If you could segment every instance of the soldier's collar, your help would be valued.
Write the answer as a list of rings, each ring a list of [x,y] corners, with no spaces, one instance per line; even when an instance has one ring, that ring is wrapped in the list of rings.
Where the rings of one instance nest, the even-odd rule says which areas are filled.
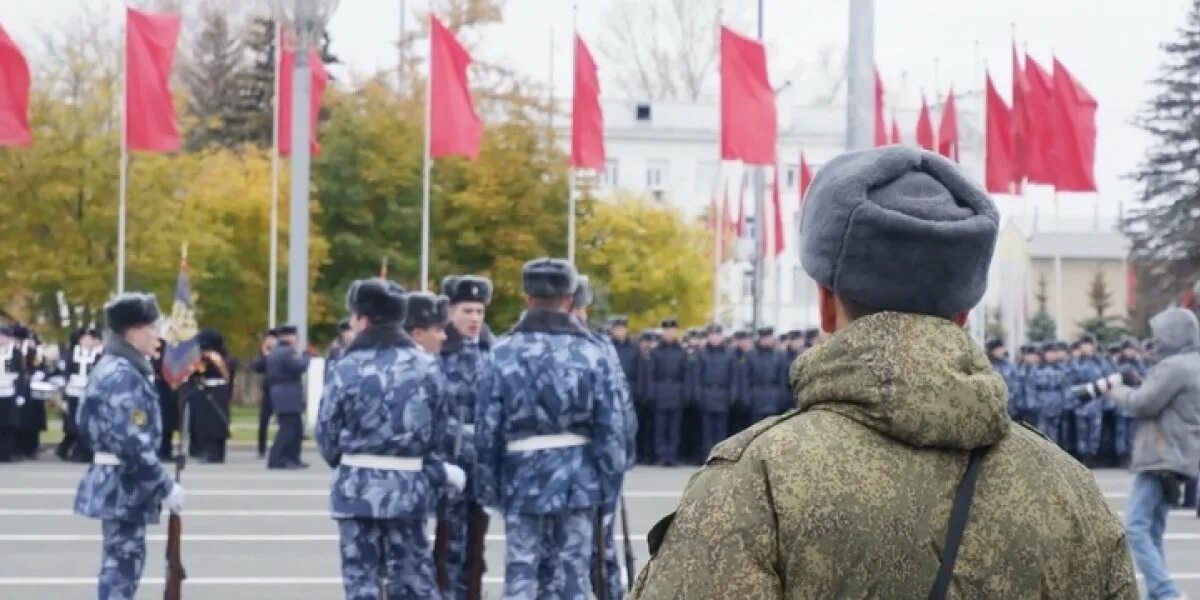
[[[357,334],[346,348],[345,353],[366,349],[381,347],[397,347],[408,348],[416,345],[397,323],[387,325],[374,325],[367,328]]]
[[[584,328],[573,318],[568,313],[541,309],[529,309],[522,318],[514,327],[511,333],[543,333],[573,335],[588,337],[589,332]]]
[[[114,355],[126,359],[146,377],[151,377],[153,374],[153,369],[146,356],[136,349],[123,338],[115,334],[113,334],[104,341],[104,353]]]
[[[461,349],[465,344],[467,340],[456,328],[453,324],[447,324],[445,330],[447,338],[443,344],[441,354],[451,354]],[[489,350],[492,344],[493,338],[491,331],[485,323],[482,328],[476,342],[480,349],[485,351]]]

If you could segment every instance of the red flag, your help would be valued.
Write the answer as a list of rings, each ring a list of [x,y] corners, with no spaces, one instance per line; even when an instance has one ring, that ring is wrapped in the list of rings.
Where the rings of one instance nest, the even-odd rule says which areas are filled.
[[[291,141],[293,78],[295,55],[294,39],[289,35],[284,37],[281,44],[279,97],[279,151],[281,156],[290,156],[292,147]],[[309,48],[309,59],[311,87],[310,102],[310,151],[313,156],[319,156],[321,148],[318,142],[317,131],[319,112],[323,93],[328,81],[328,74],[316,48]]]
[[[765,51],[761,43],[738,34],[722,25],[720,42],[721,114],[721,159],[726,160],[740,160],[746,164],[774,165],[776,157],[777,119],[774,92],[768,79]]]
[[[1051,76],[1033,59],[1026,54],[1024,75],[1027,87],[1024,91],[1023,124],[1027,125],[1025,130],[1027,151],[1025,161],[1025,176],[1029,182],[1043,184],[1055,184],[1056,133],[1054,125],[1057,118],[1056,113],[1054,88]]]
[[[955,98],[952,87],[943,108],[938,133],[938,153],[957,162],[959,157],[957,121]]]
[[[922,95],[922,103],[916,128],[916,136],[917,144],[924,149],[930,151],[934,151],[936,147],[931,115],[926,101],[924,95]]]
[[[603,133],[603,117],[599,100],[600,88],[597,73],[597,67],[589,50],[581,37],[577,33],[575,40],[574,86],[572,116],[572,165],[576,167],[589,168],[599,171],[605,168],[605,153]]]
[[[890,141],[891,144],[901,144],[902,140],[897,120],[893,114]]]
[[[785,246],[784,224],[780,185],[782,170],[777,167],[775,169],[770,201],[772,214],[772,227],[769,241],[765,235],[763,240],[764,250],[772,256],[778,256],[783,253]]]
[[[883,146],[888,144],[888,138],[886,125],[884,115],[884,96],[885,92],[882,80],[877,68],[875,71],[875,87],[874,91],[875,99],[875,109],[874,142],[875,146]]]
[[[743,172],[739,193],[737,223],[737,234],[739,238],[745,237],[746,233],[745,204],[745,196],[748,183],[747,173]]]
[[[1037,147],[1030,143],[1029,135],[1032,129],[1027,101],[1029,85],[1020,62],[1014,41],[1011,52],[1012,88],[1012,104],[1010,116],[1011,130],[1011,141],[1010,147],[1013,163],[1015,188],[1014,193],[1020,194],[1023,180],[1027,177],[1031,158],[1031,151]]]
[[[431,13],[431,33],[430,116],[430,151],[433,158],[460,155],[473,159],[477,157],[483,130],[482,124],[475,109],[467,81],[467,69],[472,59],[450,31]]]
[[[1096,133],[1095,116],[1098,104],[1094,97],[1072,76],[1058,60],[1054,59],[1054,71],[1053,78],[1056,104],[1059,116],[1054,123],[1056,127],[1055,188],[1062,191],[1096,191],[1094,167]]]
[[[988,72],[985,76],[986,94],[985,168],[986,189],[990,192],[1010,194],[1014,192],[1020,181],[1017,173],[1013,155],[1012,143],[1013,139],[1012,131],[1013,127],[1010,110],[996,90]]]
[[[800,199],[800,203],[802,204],[813,179],[813,173],[802,150],[800,157],[799,191]]]
[[[29,146],[32,142],[32,135],[28,119],[30,88],[30,74],[27,62],[19,48],[0,26],[0,146]]]
[[[131,151],[171,152],[180,149],[181,138],[169,81],[171,69],[180,30],[180,18],[177,14],[149,13],[127,8],[125,68],[125,110],[126,148]]]

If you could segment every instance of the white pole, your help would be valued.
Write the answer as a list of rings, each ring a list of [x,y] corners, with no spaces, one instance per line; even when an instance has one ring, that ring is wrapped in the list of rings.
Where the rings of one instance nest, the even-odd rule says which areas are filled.
[[[847,68],[847,90],[848,96],[846,142],[846,150],[858,150],[873,146],[875,65],[874,60],[874,0],[851,0],[849,4],[849,42]]]
[[[1054,258],[1055,280],[1055,313],[1056,337],[1062,339],[1064,334],[1063,313],[1063,284],[1062,261],[1061,250],[1056,243]],[[1059,205],[1057,188],[1055,189],[1054,196],[1055,218],[1056,229],[1061,233],[1061,228],[1059,225],[1059,214],[1058,209]]]
[[[421,241],[420,286],[422,291],[428,291],[429,281],[430,239],[430,183],[432,162],[431,157],[432,57],[432,35],[430,41],[430,55],[427,61],[427,78],[425,94],[425,124],[423,170]]]
[[[573,166],[568,169],[569,184],[568,189],[568,210],[567,253],[567,259],[571,264],[575,264],[576,236],[576,202],[577,187],[576,180],[576,170]]]
[[[118,226],[118,249],[116,290],[118,294],[123,293],[125,289],[126,212],[127,176],[128,155],[127,150],[127,81],[128,25],[128,13],[125,17],[125,44],[121,59],[122,65],[122,84],[121,88],[120,123],[121,130],[120,134],[119,193]]]
[[[577,185],[577,173],[573,163],[568,169],[568,202],[567,245],[567,259],[573,266],[575,262],[576,239]],[[550,135],[554,136],[553,126],[554,108],[554,63],[553,59],[554,41],[554,31],[551,27],[550,34],[549,105]],[[577,59],[575,41],[573,37],[571,41],[572,53],[572,82],[574,91],[574,78],[578,75],[573,71]],[[577,14],[577,3],[572,3],[572,36],[578,35],[576,22]],[[572,127],[571,141],[574,142],[573,136],[574,132]],[[572,124],[575,117],[572,107]]]
[[[713,322],[718,322],[720,315],[719,305],[720,301],[720,272],[723,256],[723,225],[726,218],[724,199],[727,195],[722,174],[721,164],[718,162],[718,170],[716,178],[716,183],[713,187],[712,205],[713,213],[711,220],[713,224],[715,233],[713,284]],[[720,194],[720,199],[716,196]]]
[[[279,151],[280,77],[282,45],[281,26],[277,20],[274,33],[275,38],[272,137],[270,199],[269,265],[268,274],[268,313],[267,318],[268,328],[272,329],[276,326],[277,310],[278,274],[278,200],[280,160]]]

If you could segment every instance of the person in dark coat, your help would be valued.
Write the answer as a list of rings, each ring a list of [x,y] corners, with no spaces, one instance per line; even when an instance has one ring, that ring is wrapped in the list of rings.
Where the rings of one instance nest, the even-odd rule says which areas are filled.
[[[252,369],[261,376],[261,394],[258,413],[257,446],[258,455],[260,459],[265,457],[267,447],[266,442],[271,418],[274,412],[269,391],[269,385],[266,375],[266,369],[267,357],[274,349],[278,343],[277,333],[275,329],[269,329],[264,332],[260,348],[260,354],[252,365]]]
[[[706,458],[713,446],[728,436],[729,413],[733,392],[736,360],[733,351],[723,343],[721,325],[714,323],[707,327],[707,342],[697,351],[693,384],[700,412],[700,451]]]
[[[92,453],[80,438],[76,417],[80,400],[85,391],[88,377],[97,363],[102,352],[102,338],[97,330],[89,328],[80,330],[72,334],[69,345],[69,349],[63,361],[62,379],[66,409],[63,419],[63,438],[56,450],[56,455],[63,461],[72,462],[91,463]]]
[[[639,425],[637,436],[637,460],[643,464],[655,464],[655,457],[653,421],[654,409],[651,388],[651,359],[652,353],[657,344],[657,335],[652,330],[644,330],[639,334],[638,353],[635,359],[635,377],[630,381]]]
[[[747,355],[745,376],[741,383],[743,393],[749,407],[751,422],[756,423],[763,419],[780,413],[787,393],[785,358],[776,350],[773,328],[765,327],[758,330],[759,341]]]
[[[160,337],[155,353],[150,356],[150,363],[153,373],[153,384],[155,388],[162,424],[162,435],[157,453],[160,459],[164,461],[172,460],[174,456],[173,442],[175,434],[180,432],[180,419],[178,390],[172,388],[168,382],[164,372],[163,357],[166,351],[166,341]]]
[[[610,319],[608,335],[617,353],[622,369],[636,401],[636,390],[633,389],[637,378],[637,369],[638,345],[630,338],[628,328],[628,319],[623,316],[615,316]]]
[[[17,451],[22,458],[36,460],[40,445],[40,433],[48,428],[45,402],[49,396],[44,393],[34,394],[34,382],[42,383],[45,377],[41,363],[40,341],[35,333],[26,326],[16,325],[13,330],[17,343],[18,367],[20,371],[18,378],[18,391],[23,402],[19,403],[18,416]]]
[[[678,338],[678,324],[673,318],[662,322],[663,340],[651,353],[650,368],[650,389],[654,411],[654,438],[657,463],[665,466],[674,466],[679,459],[682,412],[684,407],[687,369],[687,353]]]
[[[17,431],[19,420],[19,409],[18,398],[24,399],[18,393],[19,365],[20,361],[19,348],[13,337],[12,325],[0,326],[0,463],[12,462],[20,459],[16,449]]]
[[[741,329],[734,332],[731,347],[734,363],[734,375],[733,386],[731,391],[729,431],[731,435],[741,432],[751,424],[750,400],[746,392],[745,385],[748,369],[749,355],[753,348],[753,338],[748,330]]]
[[[228,358],[222,335],[214,329],[206,328],[196,336],[200,347],[202,364],[191,376],[187,399],[196,437],[195,443],[201,459],[208,463],[224,463],[226,444],[230,436],[230,408],[237,363]]]
[[[298,348],[298,329],[292,325],[285,325],[279,328],[279,343],[266,359],[266,375],[269,387],[269,392],[279,427],[268,458],[267,469],[296,469],[309,467],[301,459],[303,428],[302,414],[305,406],[305,390],[302,379],[308,368],[310,356]]]

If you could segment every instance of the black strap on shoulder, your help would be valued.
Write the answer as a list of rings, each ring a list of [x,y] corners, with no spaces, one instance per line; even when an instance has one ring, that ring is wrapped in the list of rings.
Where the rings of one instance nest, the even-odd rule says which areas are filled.
[[[982,460],[990,447],[975,448],[970,452],[966,469],[956,491],[939,570],[929,597],[932,600],[944,600],[947,595],[963,534],[969,518],[970,509]]]

